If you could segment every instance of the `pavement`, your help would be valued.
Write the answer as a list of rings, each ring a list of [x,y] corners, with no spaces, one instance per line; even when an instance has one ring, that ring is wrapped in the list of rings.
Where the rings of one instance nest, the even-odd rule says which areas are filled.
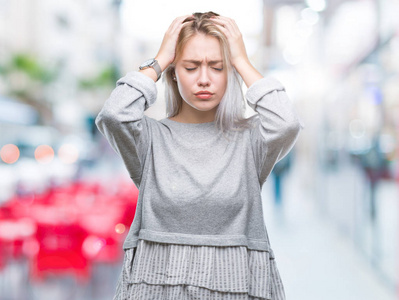
[[[283,197],[282,206],[277,206],[274,202],[274,183],[272,177],[265,183],[262,190],[263,205],[265,221],[272,248],[275,254],[277,266],[284,284],[287,299],[292,300],[392,300],[399,298],[395,293],[395,280],[391,281],[378,270],[367,255],[359,248],[350,233],[345,233],[336,223],[335,219],[322,212],[320,202],[314,191],[314,187],[309,182],[307,174],[311,171],[307,165],[294,164],[294,166],[284,179],[284,183],[282,191]],[[379,201],[383,204],[389,203],[390,207],[384,208],[386,213],[394,210],[399,211],[397,201],[392,201],[393,194],[385,192],[380,195],[390,201]],[[384,225],[397,234],[397,226],[392,223],[381,218]],[[392,271],[396,265],[397,254],[383,258],[388,259]],[[391,236],[391,242],[397,242],[396,234]]]

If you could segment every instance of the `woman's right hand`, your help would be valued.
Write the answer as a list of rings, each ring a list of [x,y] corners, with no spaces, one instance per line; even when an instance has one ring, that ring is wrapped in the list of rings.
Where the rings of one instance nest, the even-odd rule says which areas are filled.
[[[155,58],[158,62],[163,72],[174,60],[175,56],[175,51],[178,37],[180,32],[182,28],[187,22],[183,23],[184,20],[193,15],[184,15],[186,16],[177,17],[171,24],[165,34],[160,48]]]

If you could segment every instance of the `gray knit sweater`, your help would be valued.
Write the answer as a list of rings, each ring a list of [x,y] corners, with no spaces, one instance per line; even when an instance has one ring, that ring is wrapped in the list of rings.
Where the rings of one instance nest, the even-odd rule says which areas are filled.
[[[270,77],[258,80],[247,90],[246,97],[248,104],[258,113],[250,122],[251,126],[241,131],[233,131],[227,139],[215,126],[215,122],[195,124],[180,123],[166,118],[158,121],[144,115],[144,111],[156,101],[157,91],[155,82],[139,72],[133,71],[117,81],[117,85],[96,119],[96,125],[122,159],[133,181],[139,189],[139,194],[135,217],[124,244],[124,249],[136,247],[139,238],[155,242],[194,245],[217,246],[246,246],[251,249],[267,251],[271,248],[263,217],[261,193],[261,188],[276,162],[285,156],[293,146],[302,126],[280,82]]]

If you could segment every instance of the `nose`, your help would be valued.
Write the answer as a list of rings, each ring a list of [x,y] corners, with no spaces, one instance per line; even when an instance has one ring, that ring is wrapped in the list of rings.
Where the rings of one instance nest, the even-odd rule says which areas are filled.
[[[210,84],[210,80],[207,68],[205,67],[201,67],[200,70],[200,72],[198,80],[198,85],[201,86],[209,86]]]

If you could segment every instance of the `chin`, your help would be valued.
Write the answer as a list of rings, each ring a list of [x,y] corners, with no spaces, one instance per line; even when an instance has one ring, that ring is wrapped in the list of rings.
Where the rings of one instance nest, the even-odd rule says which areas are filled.
[[[190,106],[191,106],[196,109],[200,111],[208,111],[213,110],[217,107],[219,103],[216,104],[212,101],[199,101],[201,102],[195,101],[193,104],[191,101]]]
[[[200,111],[204,111],[205,112],[213,110],[217,107],[213,105],[211,106],[205,105],[201,106],[203,105],[194,105],[196,106],[192,106],[196,109]]]

